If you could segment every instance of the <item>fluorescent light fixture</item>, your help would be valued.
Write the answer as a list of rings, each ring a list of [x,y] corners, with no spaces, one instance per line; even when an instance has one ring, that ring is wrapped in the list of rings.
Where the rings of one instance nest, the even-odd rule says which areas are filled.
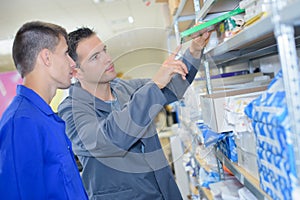
[[[131,16],[128,17],[128,22],[132,24],[134,22],[134,18]]]
[[[13,39],[7,39],[5,40],[0,40],[0,55],[5,55],[10,54],[12,53]]]

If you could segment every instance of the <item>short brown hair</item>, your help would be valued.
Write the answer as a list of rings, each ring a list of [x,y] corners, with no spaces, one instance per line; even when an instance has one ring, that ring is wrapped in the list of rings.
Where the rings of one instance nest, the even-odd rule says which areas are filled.
[[[13,45],[12,54],[15,65],[16,68],[21,75],[22,78],[32,71],[36,62],[37,56],[40,51],[45,48],[54,51],[60,40],[60,37],[63,36],[67,40],[67,33],[65,29],[60,26],[55,24],[38,21],[29,22],[24,24],[18,31],[15,37]]]

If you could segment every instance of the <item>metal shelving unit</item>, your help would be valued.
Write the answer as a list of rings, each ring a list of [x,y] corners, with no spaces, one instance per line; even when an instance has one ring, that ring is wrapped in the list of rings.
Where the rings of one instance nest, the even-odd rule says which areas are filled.
[[[233,64],[228,62],[236,61],[240,60],[240,62],[251,59],[255,59],[276,53],[278,53],[277,48],[276,39],[274,36],[274,25],[272,19],[272,14],[263,18],[251,25],[247,27],[235,36],[220,44],[216,47],[204,53],[210,56],[214,59],[217,65],[224,65]],[[300,2],[297,1],[287,6],[283,9],[279,11],[280,21],[282,23],[293,25],[300,25],[300,20],[294,20],[300,17],[300,12],[296,9],[300,7]],[[300,42],[300,29],[297,27],[295,32],[296,36],[296,45],[299,46]]]
[[[300,4],[299,0],[293,2],[285,6],[286,1],[279,0],[273,2],[273,9],[271,14],[248,27],[230,39],[205,53],[208,56],[213,60],[217,66],[224,66],[240,62],[244,62],[274,54],[279,54],[280,60],[282,66],[284,83],[285,87],[287,101],[292,130],[292,138],[288,138],[293,142],[298,185],[300,181],[300,100],[300,75],[299,62],[297,56],[296,48],[299,47],[300,41],[299,24],[300,26],[300,14],[299,10]],[[230,169],[240,181],[243,184],[260,199],[266,199],[266,194],[262,192],[257,183],[255,183],[245,176],[238,167],[230,162],[224,155],[219,152],[216,152],[218,159]],[[209,76],[207,82],[209,88],[210,83]]]
[[[235,36],[224,42],[213,49],[205,53],[211,57],[216,63],[216,65],[227,65],[239,62],[243,62],[274,54],[279,54],[280,60],[282,66],[285,89],[289,113],[291,121],[292,137],[290,139],[293,143],[295,163],[298,177],[298,186],[300,181],[300,117],[300,95],[300,72],[296,49],[300,43],[299,24],[300,26],[300,14],[299,10],[300,4],[299,0],[293,2],[288,5],[283,6],[287,1],[273,1],[273,7],[272,14],[260,20],[254,24],[246,28]],[[259,190],[259,185],[250,183],[237,169],[236,166],[232,165],[220,152],[217,152],[218,159],[222,161],[236,176],[240,181],[260,199],[264,197],[264,194]],[[206,84],[210,84],[209,78]]]
[[[216,1],[217,0],[207,0],[203,6],[198,13],[196,17],[197,22],[198,21],[201,20],[205,17],[212,6]]]
[[[280,9],[282,5],[286,4],[286,1],[278,0],[273,6],[273,16],[274,32],[277,42],[279,51],[279,55],[282,66],[284,84],[286,95],[288,109],[291,122],[291,132],[292,134],[290,139],[293,144],[294,155],[297,175],[298,180],[298,186],[300,183],[300,104],[299,100],[300,96],[300,74],[299,63],[297,55],[296,46],[294,36],[294,26],[299,24],[300,18],[300,14],[298,9],[300,5],[300,1],[299,0],[287,6],[283,9]]]
[[[300,0],[296,0],[288,4],[285,0],[274,0],[273,3],[274,4],[272,13],[249,26],[236,35],[212,49],[204,52],[207,57],[214,61],[215,65],[222,67],[249,61],[276,54],[279,55],[281,63],[289,113],[293,136],[289,139],[293,142],[298,185],[300,182],[300,96],[300,72],[299,63],[296,50],[300,45]],[[216,155],[219,161],[223,163],[228,169],[232,171],[239,181],[247,187],[258,199],[269,199],[268,195],[260,189],[259,182],[240,167],[230,161],[220,152],[216,150]],[[196,14],[196,21],[200,20],[206,17],[210,10],[218,0],[207,0],[201,9]],[[204,195],[208,194],[207,198],[212,199],[205,189],[199,188]],[[208,74],[209,75],[209,62],[204,62]],[[207,88],[210,88],[210,81],[208,75],[207,79]],[[207,93],[213,93],[209,89]]]
[[[244,62],[251,59],[273,54],[279,52],[283,72],[285,88],[290,115],[292,122],[294,148],[298,178],[300,180],[300,134],[300,104],[299,100],[300,96],[300,83],[299,64],[296,51],[296,47],[299,47],[300,41],[300,33],[299,29],[300,21],[300,14],[299,9],[300,5],[300,1],[298,0],[293,2],[281,9],[277,5],[282,5],[287,2],[275,1],[273,13],[250,26],[246,28],[238,34],[227,41],[219,45],[215,48],[205,53],[210,56],[215,60],[217,65],[233,63],[234,61],[239,62]]]
[[[200,9],[199,4],[197,0],[193,0],[194,9],[193,14],[187,14],[189,15],[184,14],[183,15],[185,6],[192,0],[181,0],[177,10],[174,16],[173,15],[173,20],[172,24],[174,28],[175,32],[175,36],[176,38],[177,44],[180,44],[181,42],[180,35],[179,24],[180,22],[189,21],[195,21],[195,13],[199,12]]]

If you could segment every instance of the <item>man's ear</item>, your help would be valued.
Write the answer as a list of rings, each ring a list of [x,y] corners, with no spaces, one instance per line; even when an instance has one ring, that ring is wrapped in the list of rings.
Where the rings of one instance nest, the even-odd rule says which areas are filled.
[[[51,57],[52,55],[50,50],[48,49],[43,49],[39,52],[38,56],[40,59],[44,64],[44,65],[49,66],[50,66],[52,61],[51,62]]]

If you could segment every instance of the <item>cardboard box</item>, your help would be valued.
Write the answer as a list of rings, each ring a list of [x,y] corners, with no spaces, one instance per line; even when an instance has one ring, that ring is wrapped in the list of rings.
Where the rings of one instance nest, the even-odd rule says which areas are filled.
[[[168,1],[170,14],[171,16],[175,15],[177,10],[180,3],[180,0],[170,0]]]
[[[228,98],[238,98],[239,96],[252,95],[259,92],[267,90],[267,86],[259,86],[257,87],[247,88],[241,89],[231,90],[219,92],[212,94],[201,96],[200,97],[201,106],[203,119],[204,123],[205,124],[211,129],[217,133],[228,132],[233,130],[233,127],[229,124],[227,122],[225,116],[225,105],[228,100]]]

